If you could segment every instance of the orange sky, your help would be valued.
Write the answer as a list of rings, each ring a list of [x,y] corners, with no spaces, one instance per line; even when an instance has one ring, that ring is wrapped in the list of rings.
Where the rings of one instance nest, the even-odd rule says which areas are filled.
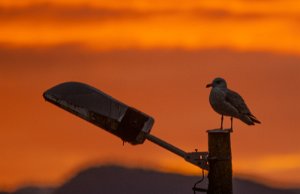
[[[22,45],[52,45],[68,43],[78,43],[100,49],[109,49],[133,47],[138,48],[160,47],[167,48],[182,47],[191,49],[202,48],[228,47],[241,50],[264,50],[299,53],[300,49],[299,31],[300,3],[292,0],[288,1],[278,0],[271,3],[267,1],[239,1],[235,0],[227,1],[195,1],[191,0],[185,1],[180,0],[174,1],[139,1],[135,0],[119,1],[79,1],[43,1],[2,1],[0,16],[1,29],[0,34],[0,41],[4,43]]]
[[[89,83],[128,104],[153,116],[156,120],[152,133],[177,145],[186,151],[207,150],[207,135],[205,131],[219,126],[219,117],[210,107],[208,101],[209,90],[204,86],[216,76],[222,76],[228,80],[229,87],[240,92],[244,97],[252,111],[264,124],[250,127],[238,121],[234,122],[236,129],[232,136],[233,166],[235,174],[256,177],[268,184],[278,182],[282,185],[293,186],[300,186],[300,148],[299,143],[300,131],[298,125],[300,105],[296,103],[299,99],[300,47],[299,18],[300,2],[278,0],[273,3],[269,1],[200,1],[145,1],[85,1],[35,1],[0,1],[0,92],[1,96],[0,153],[0,188],[13,189],[21,185],[33,183],[52,185],[60,184],[76,170],[94,164],[115,163],[129,166],[155,168],[160,170],[192,174],[196,174],[200,171],[181,159],[147,142],[141,146],[122,145],[120,140],[84,121],[44,101],[41,95],[43,91],[61,82],[73,80]]]

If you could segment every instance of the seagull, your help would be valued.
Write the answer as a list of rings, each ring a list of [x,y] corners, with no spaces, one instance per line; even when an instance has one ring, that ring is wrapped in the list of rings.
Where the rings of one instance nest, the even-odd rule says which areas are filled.
[[[227,88],[227,84],[225,80],[219,77],[214,79],[212,83],[206,85],[206,88],[212,87],[209,97],[209,101],[212,107],[217,113],[221,114],[221,129],[223,129],[223,116],[230,116],[231,118],[231,126],[230,130],[232,133],[233,129],[233,117],[240,119],[240,120],[249,125],[253,125],[256,123],[260,124],[261,123],[250,111],[242,97],[236,92],[231,90]]]

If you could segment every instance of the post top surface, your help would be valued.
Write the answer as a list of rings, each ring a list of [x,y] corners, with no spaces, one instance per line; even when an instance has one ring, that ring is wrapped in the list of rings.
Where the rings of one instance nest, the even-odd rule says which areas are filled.
[[[222,129],[224,130],[218,129],[210,129],[212,130],[207,130],[208,133],[231,133],[232,132],[231,129]]]

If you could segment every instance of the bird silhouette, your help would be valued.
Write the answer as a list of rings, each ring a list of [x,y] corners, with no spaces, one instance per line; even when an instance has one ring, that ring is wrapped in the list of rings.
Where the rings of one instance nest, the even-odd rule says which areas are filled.
[[[233,117],[239,119],[245,123],[249,125],[253,125],[256,123],[261,123],[250,111],[242,97],[236,92],[231,90],[227,88],[227,84],[225,80],[219,77],[214,79],[212,83],[206,85],[207,88],[212,87],[209,97],[209,101],[211,105],[215,112],[221,114],[221,129],[223,129],[223,116],[230,116],[231,118],[231,126],[230,131],[233,131]]]

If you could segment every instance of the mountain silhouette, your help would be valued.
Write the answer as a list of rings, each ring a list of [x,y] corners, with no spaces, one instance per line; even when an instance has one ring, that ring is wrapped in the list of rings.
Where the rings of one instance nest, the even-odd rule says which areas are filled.
[[[67,182],[55,191],[54,194],[132,194],[178,194],[193,193],[192,188],[194,184],[201,178],[197,176],[187,176],[175,174],[158,172],[149,170],[137,169],[131,169],[115,166],[105,166],[103,167],[94,167],[81,172]],[[260,184],[245,180],[239,179],[234,179],[233,185],[234,185],[234,194],[300,194],[300,190],[277,189],[268,187]],[[207,187],[207,181],[205,181],[201,186],[205,188]]]
[[[199,180],[202,177],[194,176],[187,176],[176,174],[157,172],[157,171],[141,169],[134,169],[116,166],[101,166],[99,167],[93,167],[80,172],[59,187],[55,189],[32,187],[22,188],[13,193],[0,192],[0,194],[184,194],[188,193],[193,194],[192,188],[195,182]],[[250,181],[237,178],[233,180],[234,194],[300,194],[300,189],[279,189],[273,188]],[[207,188],[207,178],[200,184],[202,188]]]
[[[54,188],[46,188],[31,186],[27,187],[21,188],[12,193],[6,192],[0,192],[0,194],[53,194],[55,190]]]

